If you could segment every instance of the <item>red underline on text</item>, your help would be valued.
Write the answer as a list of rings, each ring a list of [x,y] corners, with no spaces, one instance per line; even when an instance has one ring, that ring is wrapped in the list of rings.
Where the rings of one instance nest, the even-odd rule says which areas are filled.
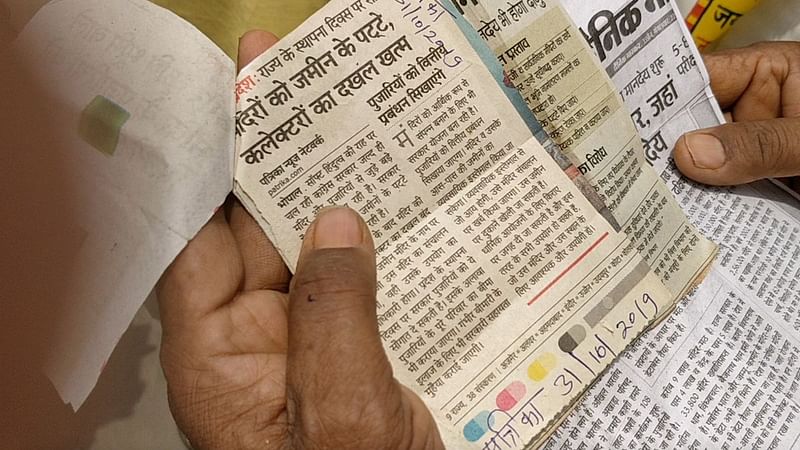
[[[540,298],[573,269],[593,251],[610,235],[607,231],[600,238],[565,269],[553,280],[537,295],[527,304],[530,306]]]

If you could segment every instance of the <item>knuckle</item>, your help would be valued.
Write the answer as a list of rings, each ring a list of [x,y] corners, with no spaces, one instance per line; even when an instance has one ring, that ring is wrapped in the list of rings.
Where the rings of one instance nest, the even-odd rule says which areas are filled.
[[[775,164],[774,169],[779,169],[796,168],[800,162],[798,155],[798,146],[800,146],[800,132],[798,132],[799,121],[787,119],[780,119],[772,122],[773,148],[774,156],[773,161]]]
[[[749,157],[746,159],[761,168],[770,172],[778,170],[791,161],[791,149],[796,138],[795,133],[786,126],[780,120],[746,123],[742,133],[737,133],[737,150],[747,152]]]
[[[722,141],[729,161],[734,162],[740,165],[749,165],[753,160],[759,156],[759,152],[754,152],[754,148],[756,141],[754,131],[750,122],[742,122],[737,124],[728,124],[721,127],[717,135]]]
[[[784,41],[782,42],[761,42],[753,44],[747,48],[755,59],[756,57],[758,68],[765,74],[771,74],[778,79],[784,79],[792,69],[800,65],[800,42],[794,42]]]
[[[374,263],[370,264],[358,249],[327,249],[312,252],[298,269],[294,287],[295,291],[299,291],[309,295],[330,295],[342,293],[357,293],[375,287],[375,276]]]
[[[760,166],[766,168],[772,165],[776,152],[774,141],[774,137],[769,129],[762,124],[758,123],[751,123],[748,127],[747,134],[754,143],[751,147],[755,150],[754,154]]]
[[[294,296],[309,297],[311,301],[325,300],[330,297],[355,296],[374,296],[376,282],[374,261],[370,261],[359,249],[327,249],[312,252],[298,269],[292,292]]]

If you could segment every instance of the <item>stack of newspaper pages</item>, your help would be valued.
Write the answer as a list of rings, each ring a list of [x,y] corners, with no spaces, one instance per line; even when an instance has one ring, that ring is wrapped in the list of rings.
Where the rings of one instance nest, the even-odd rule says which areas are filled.
[[[673,144],[685,131],[719,124],[722,120],[700,58],[674,6],[666,0],[555,1],[551,0],[423,2],[406,0],[334,0],[240,73],[236,86],[237,155],[234,190],[279,249],[290,268],[296,263],[303,234],[321,207],[346,204],[360,212],[372,230],[377,248],[379,329],[399,380],[416,391],[433,411],[449,448],[517,449],[541,446],[681,447],[700,446],[788,446],[795,438],[798,354],[796,301],[795,260],[785,242],[797,239],[797,222],[763,197],[779,194],[766,184],[741,189],[754,193],[745,200],[729,190],[707,190],[683,181],[669,160]],[[710,273],[692,301],[678,303]],[[646,339],[636,340],[647,329],[661,323]],[[723,245],[717,265],[718,248],[709,237]]]

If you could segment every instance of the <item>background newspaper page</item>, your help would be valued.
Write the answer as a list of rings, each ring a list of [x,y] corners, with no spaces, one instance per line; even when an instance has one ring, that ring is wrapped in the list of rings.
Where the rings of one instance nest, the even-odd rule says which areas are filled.
[[[770,294],[760,298],[742,289],[741,279],[731,278],[728,269],[721,266],[662,324],[647,334],[600,378],[584,400],[547,444],[546,449],[595,448],[798,448],[800,433],[800,334],[797,321],[797,290],[783,298]],[[800,224],[777,211],[772,211],[777,220],[785,221],[775,234],[779,234],[785,224],[792,227],[775,243],[788,253],[776,266],[791,265],[793,274],[797,274],[797,264],[788,260],[788,254],[800,255],[797,239]],[[797,283],[796,275],[792,280],[782,279],[769,290],[779,291]],[[787,246],[785,238],[792,238],[794,243]]]
[[[639,136],[613,85],[598,63],[580,32],[560,4],[554,1],[526,0],[513,3],[493,0],[458,0],[456,4],[495,52],[507,69],[509,80],[519,88],[534,114],[556,142],[591,183],[614,215],[624,231],[637,245],[637,249],[674,294],[676,300],[691,287],[713,258],[715,247],[690,224],[669,192],[643,158],[643,150]],[[652,8],[657,9],[664,5],[653,4]],[[691,240],[697,245],[687,246]]]
[[[720,256],[709,280],[663,324],[649,333],[604,376],[600,378],[583,403],[548,444],[548,448],[561,448],[625,446],[629,447],[798,448],[798,382],[797,345],[800,333],[798,280],[800,276],[800,212],[797,201],[767,181],[733,188],[711,188],[689,183],[681,177],[663,148],[670,150],[683,132],[719,124],[722,117],[708,87],[710,82],[699,57],[677,12],[671,10],[642,21],[637,31],[621,38],[619,49],[610,46],[607,67],[621,93],[635,91],[625,99],[634,112],[639,106],[635,97],[652,98],[668,75],[675,79],[677,100],[669,116],[642,126],[644,140],[653,142],[649,156],[693,222],[721,246]],[[606,2],[602,7],[569,0],[570,12],[586,30],[593,18],[607,15],[606,9],[623,18],[623,10],[633,4]],[[663,61],[663,71],[656,73],[654,62]]]
[[[640,133],[647,159],[660,174],[667,168],[670,155],[675,143],[686,131],[718,125],[725,121],[711,90],[707,74],[691,37],[683,28],[683,19],[671,2],[660,0],[613,0],[590,4],[575,0],[563,0],[564,5],[581,29],[581,34],[597,55],[631,113],[632,118]]]
[[[238,80],[236,192],[280,248],[290,267],[294,266],[302,234],[320,207],[344,203],[362,212],[373,231],[377,247],[379,327],[399,379],[420,394],[435,413],[447,443],[457,448],[493,445],[524,446],[548,427],[633,338],[671,306],[673,298],[625,237],[612,229],[530,134],[446,11],[380,1],[334,1],[241,73]]]

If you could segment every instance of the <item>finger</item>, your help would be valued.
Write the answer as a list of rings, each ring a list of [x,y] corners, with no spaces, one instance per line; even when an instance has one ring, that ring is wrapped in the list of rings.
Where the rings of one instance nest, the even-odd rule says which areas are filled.
[[[241,259],[237,249],[235,240],[221,210],[220,210],[187,246],[168,269],[158,284],[157,292],[162,320],[166,329],[173,325],[184,323],[193,323],[192,319],[204,316],[229,302],[235,295],[242,280],[243,270]]]
[[[738,100],[748,87],[753,76],[757,60],[749,49],[729,49],[704,55],[703,59],[709,73],[712,89],[722,109],[728,109]],[[730,69],[737,66],[737,70]]]
[[[676,145],[674,156],[677,166],[686,176],[702,183],[714,185],[732,185],[746,183],[764,178],[794,176],[800,174],[800,119],[775,119],[767,121],[734,123],[690,133],[681,138]]]
[[[229,219],[231,230],[240,251],[244,268],[244,291],[259,290],[273,290],[283,292],[288,292],[288,286],[290,278],[290,273],[279,253],[258,224],[238,200],[234,200],[230,208]]]
[[[238,69],[239,71],[272,46],[280,40],[273,34],[265,31],[257,30],[250,30],[240,40],[238,54]]]
[[[727,50],[710,54],[703,59],[710,73],[712,89],[723,109],[732,108],[735,120],[740,121],[765,120],[780,117],[782,113],[782,90],[790,72],[792,58],[787,57],[798,49],[790,43],[763,43],[744,48]]]
[[[255,220],[250,216],[239,202],[234,201],[230,213],[230,221],[233,234],[236,239],[243,258],[245,274],[243,289],[247,291],[263,289],[284,291],[288,289],[289,272],[274,246],[268,239]],[[278,40],[277,36],[265,31],[253,30],[248,32],[240,39],[238,60],[239,70],[256,58],[275,44]]]
[[[353,211],[344,207],[323,211],[307,233],[290,292],[289,321],[289,342],[287,376],[290,419],[312,443],[317,432],[324,431],[326,420],[337,420],[337,434],[359,436],[358,423],[350,423],[349,417],[370,417],[370,424],[392,423],[385,421],[383,402],[398,400],[402,393],[393,378],[391,367],[381,344],[376,315],[376,272],[374,247],[365,222]],[[330,448],[347,448],[347,443],[340,442]]]

